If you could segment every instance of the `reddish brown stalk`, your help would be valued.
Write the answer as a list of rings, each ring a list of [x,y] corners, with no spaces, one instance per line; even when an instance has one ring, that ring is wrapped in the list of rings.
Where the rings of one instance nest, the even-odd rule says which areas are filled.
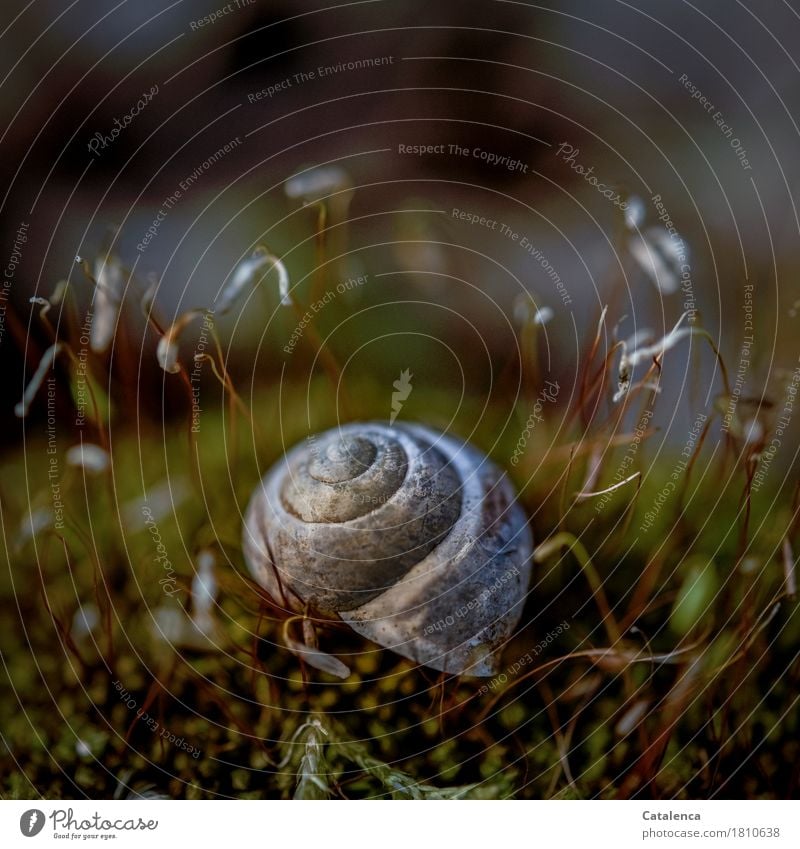
[[[658,581],[663,563],[663,559],[659,558],[649,559],[637,582],[627,610],[622,619],[620,626],[626,632],[643,613],[647,607],[650,599]]]
[[[558,768],[555,772],[546,796],[551,796],[559,777],[559,771],[563,773],[570,787],[576,787],[571,771],[568,758],[569,745],[562,731],[562,725],[559,718],[553,693],[546,681],[542,681],[538,686],[542,693],[546,711],[552,728],[559,759]]]
[[[494,696],[478,715],[477,722],[484,722],[500,700],[525,681],[543,672],[550,672],[562,663],[571,660],[587,660],[599,666],[612,660],[615,670],[641,663],[665,665],[677,665],[677,661],[691,655],[698,648],[703,645],[708,633],[704,632],[695,642],[670,652],[653,654],[629,650],[618,650],[610,648],[589,649],[573,652],[544,663],[516,678]],[[476,692],[471,698],[476,698],[480,694]]]
[[[102,567],[94,549],[93,540],[88,539],[78,524],[74,522],[71,526],[76,535],[83,540],[84,546],[93,563],[93,585],[95,600],[103,618],[103,625],[107,643],[106,654],[103,658],[109,670],[113,671],[116,665],[113,629],[111,595]],[[68,569],[72,572],[69,550],[66,540],[59,534],[55,533],[56,537],[61,541]],[[104,591],[102,595],[100,589],[101,583]]]
[[[741,525],[737,549],[736,563],[739,563],[746,553],[748,546],[748,540],[752,503],[752,483],[757,466],[755,462],[748,462],[746,466],[746,479],[740,503],[744,502],[744,514]]]
[[[688,706],[696,686],[700,671],[700,658],[695,658],[676,677],[676,682],[666,698],[663,714],[665,720],[660,731],[652,742],[641,754],[623,783],[617,795],[621,799],[628,798],[649,788],[654,791],[653,796],[657,795],[655,784],[667,747],[676,727]]]
[[[603,328],[608,307],[604,307],[599,318],[597,329],[594,339],[585,358],[578,404],[574,413],[579,413],[583,416],[584,429],[589,423],[584,414],[585,400],[587,396],[587,386],[589,370],[599,348]]]
[[[563,484],[561,488],[559,503],[559,522],[558,529],[560,533],[566,532],[565,529],[567,515],[566,500],[566,494],[573,462],[574,450],[570,451],[569,461],[563,476]]]

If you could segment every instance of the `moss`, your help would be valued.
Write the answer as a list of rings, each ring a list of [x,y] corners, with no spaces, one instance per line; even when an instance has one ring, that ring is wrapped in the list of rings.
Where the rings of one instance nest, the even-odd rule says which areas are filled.
[[[792,509],[782,504],[762,527],[757,503],[744,548],[740,490],[721,500],[714,476],[688,481],[686,491],[663,509],[647,533],[637,532],[677,458],[660,456],[634,499],[632,489],[615,491],[598,522],[594,500],[572,499],[587,477],[592,439],[605,445],[609,434],[578,426],[560,434],[546,422],[534,432],[519,465],[511,468],[534,522],[537,541],[579,538],[585,554],[566,542],[537,557],[535,580],[520,631],[506,652],[505,669],[530,654],[529,661],[499,681],[447,680],[366,643],[340,624],[320,625],[320,647],[353,663],[353,674],[344,682],[325,681],[283,647],[283,618],[258,593],[247,576],[240,543],[241,514],[263,469],[281,455],[282,447],[335,423],[337,398],[326,378],[263,388],[248,404],[249,420],[210,403],[193,435],[183,419],[137,430],[115,421],[113,477],[65,475],[61,481],[68,504],[64,531],[44,528],[25,540],[26,481],[36,505],[47,505],[47,475],[11,455],[0,468],[4,525],[13,545],[0,588],[3,617],[20,625],[4,634],[5,688],[0,717],[5,746],[0,753],[2,796],[107,797],[155,791],[183,798],[329,796],[585,798],[621,795],[784,795],[796,757],[799,613],[784,591],[782,567],[775,554],[788,530]],[[451,410],[454,432],[469,433],[507,468],[526,415],[497,393],[484,415],[475,397],[448,396],[441,388],[416,391],[403,415],[445,425]],[[178,650],[158,637],[152,611],[162,605],[186,606],[198,550],[211,545],[217,556],[223,651]],[[355,419],[388,416],[387,382],[356,376],[347,382]],[[168,599],[153,536],[143,524],[141,506],[167,499],[157,518],[158,537],[169,557],[176,593]],[[100,619],[90,634],[76,635],[71,623],[79,605],[92,605]],[[637,698],[650,705],[635,728],[619,731],[619,715]],[[46,445],[33,439],[26,446],[29,457],[45,456]],[[599,478],[608,485],[615,463],[613,450]],[[715,505],[711,522],[706,509],[679,510],[684,504]],[[146,710],[159,730],[136,718],[138,709]],[[181,393],[179,378],[169,376],[169,392]],[[754,570],[742,569],[744,552],[758,564]],[[619,641],[609,644],[609,625],[620,630]],[[647,755],[663,743],[662,758]]]

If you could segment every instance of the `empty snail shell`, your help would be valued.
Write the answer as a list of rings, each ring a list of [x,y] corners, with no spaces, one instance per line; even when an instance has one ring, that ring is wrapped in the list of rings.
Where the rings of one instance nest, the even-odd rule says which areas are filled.
[[[532,537],[526,518],[504,473],[477,449],[450,436],[412,423],[351,423],[300,442],[267,472],[251,499],[245,519],[244,550],[251,573],[274,599],[295,610],[310,608],[324,615],[339,617],[360,634],[420,664],[448,673],[487,676],[498,672],[500,650],[518,623],[529,584]]]

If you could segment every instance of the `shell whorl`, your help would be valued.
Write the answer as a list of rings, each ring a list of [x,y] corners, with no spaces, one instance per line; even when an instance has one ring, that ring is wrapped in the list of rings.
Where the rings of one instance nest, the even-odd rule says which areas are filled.
[[[268,471],[250,502],[245,521],[244,544],[248,564],[257,581],[275,598],[296,609],[307,604],[320,612],[339,616],[361,634],[413,660],[445,671],[492,675],[496,664],[495,648],[509,636],[519,617],[529,581],[531,534],[509,483],[493,463],[471,446],[427,428],[407,423],[348,424],[311,438],[294,447]],[[455,613],[468,607],[468,613],[456,618]]]

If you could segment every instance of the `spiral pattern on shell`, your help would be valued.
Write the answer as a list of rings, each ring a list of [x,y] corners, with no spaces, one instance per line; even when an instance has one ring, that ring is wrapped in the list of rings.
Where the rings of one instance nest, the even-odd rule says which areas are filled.
[[[420,425],[375,423],[345,425],[312,437],[291,449],[264,477],[246,512],[244,539],[245,556],[255,578],[278,601],[297,610],[308,606],[326,615],[340,617],[362,635],[414,661],[447,672],[489,676],[497,670],[500,649],[517,624],[528,587],[532,541],[528,524],[507,478],[488,458],[468,444]]]

